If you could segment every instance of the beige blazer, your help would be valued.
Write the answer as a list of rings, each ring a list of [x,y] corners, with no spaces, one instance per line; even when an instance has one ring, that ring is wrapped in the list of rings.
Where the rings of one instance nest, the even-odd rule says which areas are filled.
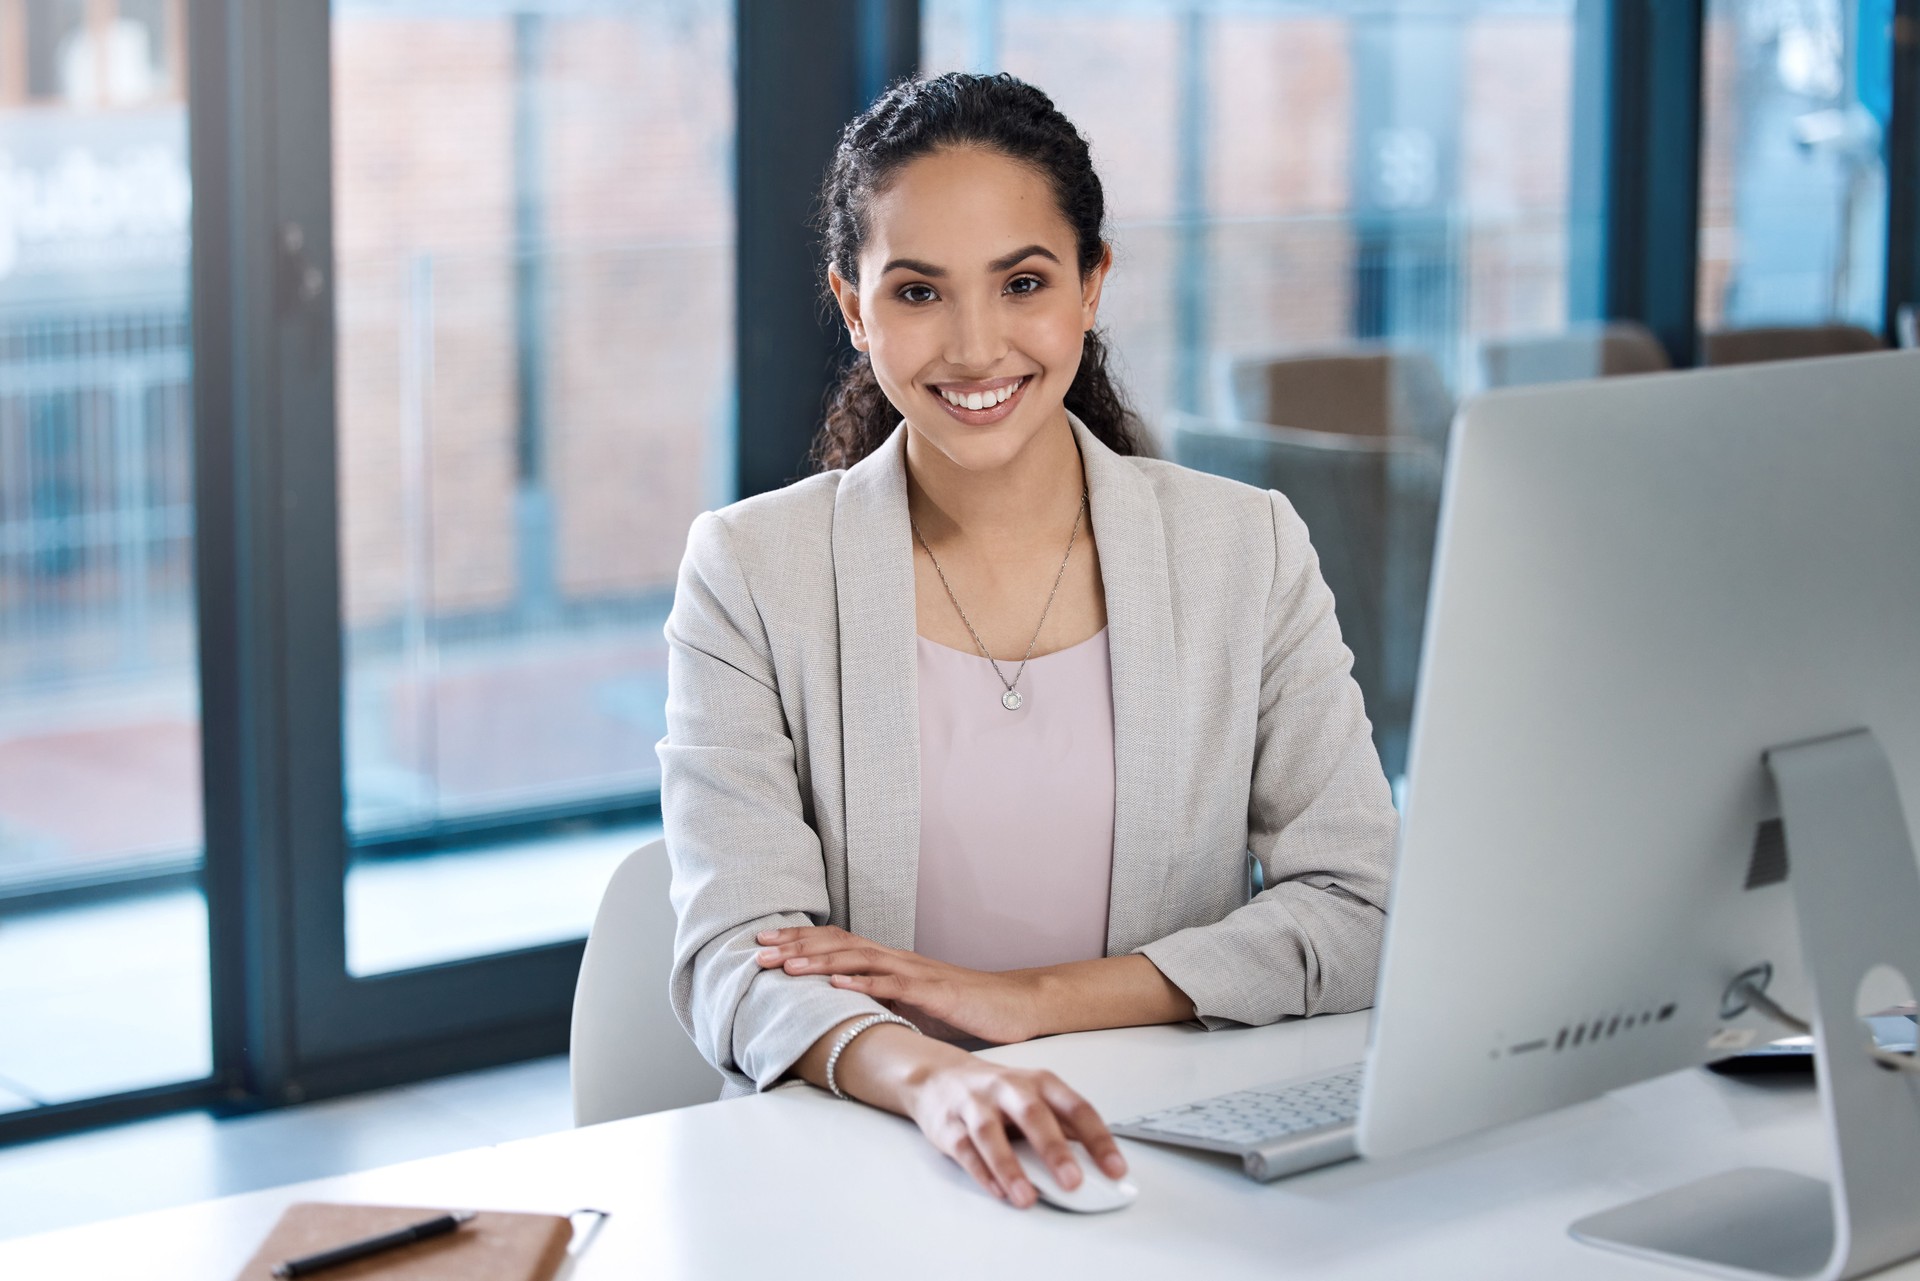
[[[1075,420],[1104,580],[1113,687],[1116,795],[1107,954],[1145,953],[1190,999],[1209,1028],[1365,1007],[1371,1003],[1397,821],[1333,610],[1304,526],[1282,496],[1156,460],[1117,456]],[[867,460],[701,516],[693,523],[666,632],[669,651],[668,735],[660,744],[662,806],[678,923],[670,992],[681,1021],[733,1094],[769,1087],[836,1022],[880,1008],[868,997],[756,966],[755,932],[783,924],[832,923],[891,947],[913,947],[920,814],[914,575],[908,519],[903,426]],[[1249,901],[1249,851],[1260,861],[1265,889]]]

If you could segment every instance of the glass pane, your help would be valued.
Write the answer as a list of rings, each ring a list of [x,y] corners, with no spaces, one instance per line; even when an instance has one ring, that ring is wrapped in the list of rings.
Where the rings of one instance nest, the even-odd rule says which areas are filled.
[[[1699,320],[1704,331],[1760,326],[1850,324],[1881,330],[1886,266],[1887,190],[1884,143],[1891,106],[1893,0],[1782,0],[1764,5],[1742,0],[1710,0],[1707,11],[1700,237]]]
[[[190,191],[184,102],[163,83],[119,79],[111,108],[101,106],[100,68],[120,30],[111,19],[88,26],[85,5],[38,2],[18,8],[6,33],[26,45],[1,98],[36,100],[0,109],[0,1012],[0,1111],[203,1077],[210,1073],[206,906],[199,884],[202,853],[199,704],[195,629],[188,266]]]
[[[1568,206],[1573,86],[1573,0],[1466,0],[1406,7],[1292,0],[926,0],[922,60],[927,70],[1005,70],[1039,85],[1088,136],[1107,192],[1116,259],[1101,311],[1131,391],[1166,455],[1289,493],[1315,534],[1390,776],[1400,773],[1425,600],[1441,454],[1457,397],[1488,383],[1489,352],[1512,340],[1592,342],[1584,327],[1570,330]],[[1246,433],[1249,421],[1293,430]],[[1336,563],[1339,549],[1377,548]]]
[[[657,787],[665,685],[664,622],[686,530],[696,512],[732,497],[732,7],[726,0],[615,0],[582,7],[340,0],[333,6],[339,420],[348,823],[357,847],[348,886],[349,968],[361,974],[583,935],[614,862],[649,835],[634,822]]]

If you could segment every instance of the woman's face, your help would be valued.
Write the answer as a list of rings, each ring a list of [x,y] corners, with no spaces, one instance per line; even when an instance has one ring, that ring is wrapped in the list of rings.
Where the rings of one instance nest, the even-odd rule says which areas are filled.
[[[985,148],[958,148],[932,153],[907,164],[869,206],[868,237],[858,260],[859,285],[829,275],[855,347],[869,354],[880,387],[920,437],[957,466],[970,471],[989,471],[1012,462],[1044,429],[1064,427],[1064,397],[1080,364],[1084,333],[1093,326],[1109,256],[1082,280],[1075,236],[1046,180],[1031,168]]]

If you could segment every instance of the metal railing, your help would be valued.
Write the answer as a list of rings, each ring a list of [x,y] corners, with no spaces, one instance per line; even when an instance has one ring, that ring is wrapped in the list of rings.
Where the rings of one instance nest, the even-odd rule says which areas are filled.
[[[191,406],[188,322],[183,310],[0,321],[0,701],[15,695],[49,693],[106,678],[151,677],[193,679]]]

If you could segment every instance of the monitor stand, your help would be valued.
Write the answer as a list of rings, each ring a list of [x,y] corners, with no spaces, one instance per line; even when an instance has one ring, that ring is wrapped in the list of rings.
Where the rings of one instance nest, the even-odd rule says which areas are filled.
[[[1580,1241],[1667,1263],[1746,1281],[1842,1281],[1920,1254],[1920,1216],[1914,1213],[1915,1188],[1920,1188],[1920,1077],[1883,1067],[1867,1055],[1868,1035],[1855,1007],[1862,979],[1875,966],[1888,963],[1911,983],[1920,978],[1920,876],[1891,767],[1870,730],[1773,748],[1764,757],[1778,791],[1790,862],[1789,879],[1813,996],[1819,1097],[1831,1139],[1833,1181],[1829,1183],[1777,1169],[1736,1169],[1582,1219],[1571,1230]]]

